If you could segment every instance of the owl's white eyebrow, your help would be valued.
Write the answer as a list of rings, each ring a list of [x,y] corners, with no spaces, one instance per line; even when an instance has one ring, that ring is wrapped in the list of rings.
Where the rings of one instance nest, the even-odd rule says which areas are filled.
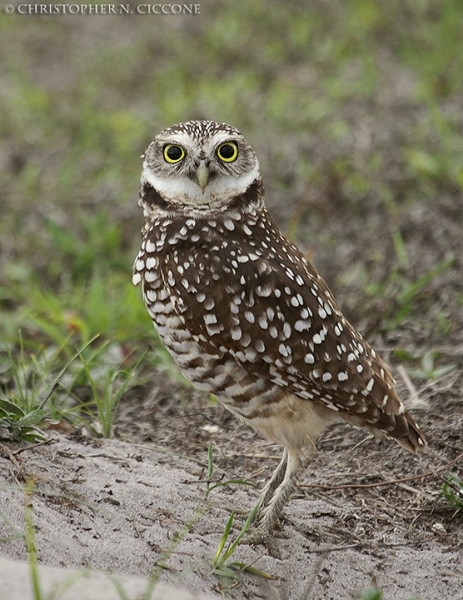
[[[226,141],[235,141],[237,137],[230,133],[226,132],[219,132],[215,134],[214,134],[211,139],[211,147],[215,147]]]
[[[175,132],[162,140],[164,144],[172,144],[172,143],[181,145],[185,150],[191,149],[193,146],[193,141],[191,135],[185,132]],[[217,132],[209,138],[208,143],[205,144],[211,148],[214,148],[226,141],[235,140],[236,136],[228,132]]]
[[[184,132],[177,132],[170,135],[163,140],[164,144],[172,144],[172,143],[180,145],[186,149],[191,148],[192,142],[191,136]]]

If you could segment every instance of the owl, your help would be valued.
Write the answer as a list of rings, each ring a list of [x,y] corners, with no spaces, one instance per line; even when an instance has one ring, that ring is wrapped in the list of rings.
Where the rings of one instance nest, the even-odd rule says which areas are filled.
[[[157,331],[184,376],[200,390],[215,395],[224,406],[267,439],[284,447],[283,458],[261,494],[251,542],[267,543],[298,480],[314,454],[316,439],[329,424],[340,420],[390,438],[414,452],[426,445],[425,437],[394,391],[394,382],[385,363],[342,314],[328,286],[302,252],[284,236],[264,205],[264,190],[257,158],[251,146],[238,130],[226,124],[209,121],[191,121],[169,127],[156,137],[144,153],[139,202],[144,214],[141,249],[134,263],[133,283],[141,285],[145,304]]]

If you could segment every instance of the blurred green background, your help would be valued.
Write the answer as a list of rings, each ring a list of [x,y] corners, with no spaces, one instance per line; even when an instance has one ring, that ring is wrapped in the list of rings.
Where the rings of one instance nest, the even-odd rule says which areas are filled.
[[[161,128],[196,117],[224,121],[238,127],[253,145],[260,160],[270,209],[284,230],[306,250],[337,295],[347,315],[370,339],[374,338],[408,365],[412,375],[425,380],[459,367],[463,325],[462,251],[463,247],[463,3],[459,0],[316,0],[312,2],[259,0],[237,2],[218,0],[200,3],[200,15],[0,15],[0,382],[3,396],[29,413],[40,407],[56,418],[108,396],[117,402],[129,386],[143,383],[140,373],[169,365],[140,299],[140,290],[131,285],[131,266],[140,242],[141,213],[137,201],[142,152]],[[61,382],[46,407],[40,406],[59,374]],[[11,406],[3,405],[4,417],[13,418]],[[44,417],[40,411],[32,425]]]

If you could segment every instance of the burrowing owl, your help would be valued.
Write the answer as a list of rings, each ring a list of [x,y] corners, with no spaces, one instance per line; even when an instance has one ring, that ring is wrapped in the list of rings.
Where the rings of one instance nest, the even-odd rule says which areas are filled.
[[[254,540],[266,541],[294,487],[314,452],[314,440],[328,424],[340,418],[395,439],[412,452],[426,445],[423,435],[393,389],[394,382],[384,362],[344,317],[326,283],[297,247],[287,240],[265,208],[263,186],[255,153],[240,131],[226,124],[207,121],[193,121],[171,126],[156,137],[145,152],[139,202],[144,212],[143,241],[134,265],[133,283],[142,283],[144,300],[156,328],[183,374],[200,389],[217,396],[222,404],[267,438],[285,447],[282,460],[262,493]]]

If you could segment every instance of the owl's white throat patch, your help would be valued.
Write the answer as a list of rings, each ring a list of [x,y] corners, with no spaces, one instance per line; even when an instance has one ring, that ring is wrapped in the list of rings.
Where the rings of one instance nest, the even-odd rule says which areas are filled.
[[[244,193],[253,182],[260,177],[258,162],[253,169],[240,177],[222,175],[208,183],[203,194],[199,185],[186,176],[171,178],[154,175],[150,169],[145,163],[142,174],[141,183],[147,182],[158,192],[165,201],[175,205],[187,206],[200,211],[202,207],[225,208],[233,198]]]

